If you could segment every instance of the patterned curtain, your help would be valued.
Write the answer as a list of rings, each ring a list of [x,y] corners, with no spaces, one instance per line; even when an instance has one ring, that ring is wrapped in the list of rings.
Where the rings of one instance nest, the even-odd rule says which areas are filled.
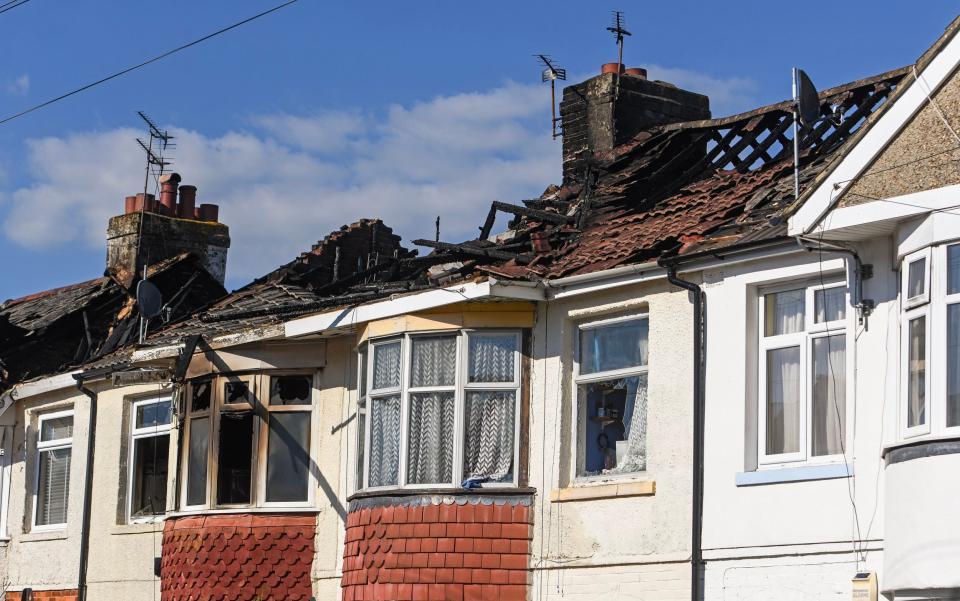
[[[515,391],[469,391],[466,396],[466,406],[465,421],[466,439],[464,457],[464,478],[488,477],[492,481],[509,481],[513,478]]]
[[[509,334],[503,335],[474,335],[469,337],[469,382],[510,382],[514,380],[514,370],[516,346],[516,336]]]
[[[646,376],[629,378],[625,380],[628,401],[624,413],[624,419],[626,446],[626,451],[623,457],[618,454],[616,467],[604,472],[609,473],[628,473],[646,470],[646,442],[647,402],[647,387]],[[632,396],[633,402],[629,401]]]
[[[451,386],[455,385],[456,369],[456,337],[452,336],[442,337],[420,337],[412,339],[411,376],[410,387]]]
[[[453,464],[455,397],[454,392],[443,392],[416,393],[410,394],[410,419],[407,481],[412,484],[452,484]]]
[[[399,341],[391,343],[375,346],[373,373],[373,383],[372,388],[376,390],[394,388],[399,387],[401,376],[401,343]]]
[[[399,448],[401,421],[401,405],[399,394],[387,397],[371,399],[371,430],[369,487],[394,485],[398,483],[399,465]]]

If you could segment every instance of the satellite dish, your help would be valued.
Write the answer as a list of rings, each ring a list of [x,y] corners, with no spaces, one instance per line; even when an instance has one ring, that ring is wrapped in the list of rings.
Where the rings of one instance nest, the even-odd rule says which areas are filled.
[[[162,309],[163,303],[160,290],[151,282],[146,280],[142,280],[137,284],[136,297],[136,301],[142,316],[146,318],[151,318],[159,315]]]
[[[813,83],[806,73],[802,69],[797,69],[797,99],[799,119],[800,123],[805,126],[813,125],[820,117],[820,100],[816,89]]]

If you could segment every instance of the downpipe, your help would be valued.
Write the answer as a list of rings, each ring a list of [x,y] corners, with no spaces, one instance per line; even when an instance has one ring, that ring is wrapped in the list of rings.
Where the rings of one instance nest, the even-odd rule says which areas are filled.
[[[704,326],[705,300],[701,287],[695,283],[679,278],[677,274],[677,262],[661,257],[658,261],[659,265],[667,270],[667,278],[670,283],[691,292],[693,299],[693,331],[694,345],[693,372],[694,376],[693,389],[694,411],[692,497],[691,530],[691,601],[699,601],[703,600],[702,581],[703,563],[702,542],[703,506],[704,502],[703,485],[704,463],[704,420],[705,408],[704,385],[705,333]]]
[[[96,422],[98,405],[97,393],[85,386],[84,374],[74,374],[77,389],[90,399],[86,463],[83,500],[78,582],[78,601],[87,601],[87,572],[89,556],[90,527],[92,504],[92,484],[94,469]]]

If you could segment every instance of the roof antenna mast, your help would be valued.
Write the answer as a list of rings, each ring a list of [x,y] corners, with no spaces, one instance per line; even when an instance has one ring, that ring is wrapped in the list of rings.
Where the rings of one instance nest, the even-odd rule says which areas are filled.
[[[151,173],[152,167],[157,167],[158,170],[154,177],[160,177],[163,173],[164,167],[170,165],[170,162],[165,160],[163,155],[166,150],[173,147],[171,141],[175,138],[165,130],[161,130],[144,112],[138,110],[138,114],[148,127],[149,135],[149,141],[146,143],[138,137],[137,142],[145,152],[147,161],[145,173],[144,195],[147,194],[149,179]],[[155,153],[154,149],[154,142],[157,141],[157,149]]]
[[[620,82],[620,76],[623,69],[623,54],[624,36],[629,36],[632,34],[624,28],[623,11],[613,11],[614,16],[613,25],[606,29],[615,35],[618,48],[618,67],[616,76],[615,91],[615,98],[619,96]]]
[[[805,129],[812,126],[821,120],[821,106],[819,96],[815,86],[807,74],[802,69],[792,68],[792,87],[794,108],[793,113],[794,178],[794,187],[795,199],[799,199],[800,191],[800,165],[801,137]]]
[[[555,66],[553,62],[548,55],[540,54],[535,55],[544,66],[542,73],[542,82],[550,81],[551,89],[551,112],[552,118],[551,122],[552,138],[555,139],[561,134],[558,125],[560,120],[556,115],[555,82],[557,80],[566,81],[566,70]]]

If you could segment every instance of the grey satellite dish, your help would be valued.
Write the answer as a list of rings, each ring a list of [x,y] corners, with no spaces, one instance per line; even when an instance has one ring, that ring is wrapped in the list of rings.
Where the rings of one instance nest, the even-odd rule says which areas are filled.
[[[812,125],[820,119],[820,101],[817,90],[808,75],[802,70],[798,68],[797,73],[797,96],[798,110],[800,123],[806,126]]]
[[[146,318],[151,318],[160,314],[163,305],[161,293],[157,287],[151,282],[146,280],[142,280],[137,284],[136,297],[136,301],[142,316]]]

